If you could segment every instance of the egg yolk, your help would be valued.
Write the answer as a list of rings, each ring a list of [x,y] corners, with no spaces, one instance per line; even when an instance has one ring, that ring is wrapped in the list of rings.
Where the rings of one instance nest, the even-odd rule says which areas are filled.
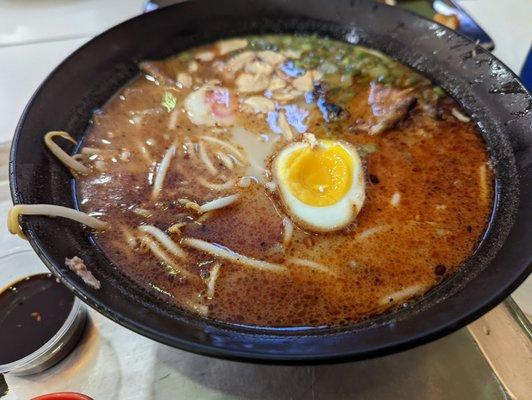
[[[338,202],[348,191],[352,185],[353,167],[352,157],[346,149],[339,144],[321,141],[322,145],[314,149],[306,147],[293,152],[288,158],[284,168],[286,181],[291,192],[297,199],[306,204],[314,206],[329,206]]]

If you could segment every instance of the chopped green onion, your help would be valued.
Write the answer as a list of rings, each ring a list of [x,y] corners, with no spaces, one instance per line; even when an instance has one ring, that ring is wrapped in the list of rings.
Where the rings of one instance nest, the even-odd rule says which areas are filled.
[[[189,61],[193,58],[193,52],[191,51],[186,51],[179,54],[178,57],[179,60],[184,62]]]
[[[375,79],[380,82],[381,82],[385,81],[389,74],[388,70],[385,66],[381,65],[376,65],[368,70],[369,75],[374,79]]]
[[[439,86],[435,86],[433,89],[434,93],[439,97],[443,96],[445,95],[445,91]]]
[[[176,106],[177,100],[175,96],[170,92],[166,91],[167,92],[164,92],[163,98],[161,102],[161,105],[169,112],[171,112]]]

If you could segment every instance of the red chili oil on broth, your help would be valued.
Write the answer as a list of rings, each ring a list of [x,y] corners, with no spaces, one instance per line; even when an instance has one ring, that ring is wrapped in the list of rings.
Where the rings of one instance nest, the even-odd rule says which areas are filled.
[[[451,98],[418,74],[378,53],[343,43],[315,37],[263,36],[223,42],[197,48],[162,61],[141,63],[142,75],[124,87],[95,115],[84,143],[92,173],[77,179],[82,210],[102,216],[113,227],[95,236],[109,258],[125,273],[155,295],[179,307],[221,321],[277,327],[351,324],[384,312],[421,295],[457,271],[472,254],[486,226],[492,205],[492,176],[485,147],[474,126]],[[304,132],[312,133],[318,141],[324,139],[346,143],[358,150],[364,170],[365,200],[362,209],[345,228],[317,233],[302,226],[278,193],[284,182],[277,182],[272,175],[272,163],[276,155],[292,143],[308,139]],[[238,200],[222,208],[204,213],[198,207],[211,201],[237,194]],[[190,237],[214,245],[225,257],[190,246]],[[148,229],[139,226],[157,227],[179,246],[177,250]],[[261,261],[282,270],[258,269],[255,261]]]

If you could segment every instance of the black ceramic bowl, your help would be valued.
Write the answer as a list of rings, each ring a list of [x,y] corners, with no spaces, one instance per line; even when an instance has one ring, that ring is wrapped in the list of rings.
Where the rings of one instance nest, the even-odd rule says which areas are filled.
[[[138,73],[137,64],[140,60],[162,58],[190,47],[225,37],[255,33],[314,33],[378,49],[419,71],[446,89],[475,120],[490,150],[496,177],[495,207],[487,231],[474,255],[458,273],[425,296],[400,310],[350,327],[317,330],[267,329],[215,323],[180,311],[155,299],[119,272],[94,243],[90,235],[78,224],[67,220],[36,217],[23,218],[22,225],[32,246],[48,267],[88,304],[115,321],[139,333],[172,346],[202,354],[248,361],[305,363],[359,359],[409,348],[439,337],[462,327],[493,307],[510,293],[530,273],[532,218],[531,151],[532,98],[510,70],[494,57],[468,40],[437,24],[401,10],[367,1],[328,0],[255,1],[245,0],[207,0],[186,2],[134,18],[96,37],[65,60],[42,84],[27,107],[17,128],[12,147],[10,168],[11,188],[14,203],[46,203],[77,207],[71,175],[42,145],[43,134],[50,130],[67,130],[81,141],[92,110],[102,105],[121,86]],[[86,286],[64,266],[64,258],[81,256],[102,283],[102,288],[96,292]]]

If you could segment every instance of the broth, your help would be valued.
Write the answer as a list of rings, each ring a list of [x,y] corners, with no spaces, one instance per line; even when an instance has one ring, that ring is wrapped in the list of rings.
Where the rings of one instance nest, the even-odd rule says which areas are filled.
[[[448,95],[421,76],[381,54],[368,49],[318,37],[262,36],[225,41],[203,46],[160,61],[141,63],[142,74],[124,87],[94,115],[81,152],[92,166],[90,174],[76,177],[81,209],[112,224],[112,228],[95,234],[97,241],[117,267],[153,294],[178,307],[224,322],[270,326],[334,326],[351,324],[387,311],[418,297],[457,271],[474,251],[486,226],[492,205],[492,174],[486,149],[473,124]],[[310,162],[299,174],[305,183],[312,178],[333,183],[318,188],[304,187],[311,194],[290,202],[286,196],[295,186],[274,173],[274,163],[294,142],[311,149],[338,144],[347,150],[345,180],[328,175],[328,158]],[[323,192],[332,216],[324,218],[325,206],[312,203]],[[347,198],[344,192],[364,205],[349,204],[344,214],[338,205]],[[358,156],[363,168],[362,182],[357,181]],[[343,168],[335,157],[329,170]],[[216,199],[229,204],[219,209],[203,212],[220,204]],[[164,232],[172,241],[169,245],[154,227]]]

